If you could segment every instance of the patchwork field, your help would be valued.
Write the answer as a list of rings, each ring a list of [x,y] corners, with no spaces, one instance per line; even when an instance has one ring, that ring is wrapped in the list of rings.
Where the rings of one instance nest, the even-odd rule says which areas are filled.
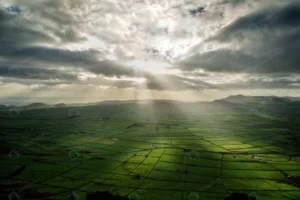
[[[222,200],[234,192],[246,193],[262,200],[293,200],[300,199],[300,133],[299,112],[299,108],[292,108],[283,114],[275,114],[265,109],[255,114],[249,114],[247,109],[239,109],[227,108],[221,105],[200,106],[200,111],[193,105],[173,107],[169,106],[120,104],[116,105],[30,109],[24,109],[19,112],[10,110],[1,112],[1,199],[45,199],[52,200],[69,199],[72,195],[74,199],[85,199],[86,194],[97,191],[106,191],[133,199],[148,200],[212,200]]]

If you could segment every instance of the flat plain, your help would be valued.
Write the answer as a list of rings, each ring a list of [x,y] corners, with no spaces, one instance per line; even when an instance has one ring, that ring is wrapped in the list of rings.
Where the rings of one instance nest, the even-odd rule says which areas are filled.
[[[68,199],[71,195],[77,199],[85,199],[86,194],[97,191],[106,191],[133,199],[148,200],[222,200],[234,192],[246,193],[262,200],[293,200],[300,199],[300,123],[299,106],[266,105],[252,106],[234,106],[221,103],[189,103],[155,102],[146,104],[122,103],[79,106],[69,105],[61,107],[24,108],[17,112],[12,110],[0,112],[1,122],[1,199],[44,199],[53,200]]]

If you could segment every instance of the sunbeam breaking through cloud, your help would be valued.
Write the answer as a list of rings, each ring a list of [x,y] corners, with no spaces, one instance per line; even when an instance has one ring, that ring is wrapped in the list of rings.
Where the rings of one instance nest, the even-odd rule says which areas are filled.
[[[73,92],[80,94],[78,101],[87,101],[84,95],[93,96],[92,100],[119,99],[119,92],[134,88],[138,90],[140,82],[135,82],[134,78],[144,78],[145,89],[157,93],[156,97],[150,96],[146,98],[166,98],[159,94],[172,92],[177,93],[174,98],[181,93],[190,93],[189,100],[210,100],[234,94],[257,95],[263,94],[284,96],[299,93],[299,58],[297,54],[300,44],[297,39],[299,35],[300,5],[298,1],[257,1],[253,0],[231,1],[218,0],[210,1],[188,1],[184,0],[146,1],[74,1],[66,0],[54,2],[49,0],[40,0],[35,3],[28,1],[2,1],[0,14],[1,40],[0,90],[4,92],[1,101],[6,104],[12,99],[19,97],[30,99],[33,95],[32,84],[41,89],[40,91],[34,90],[35,96],[46,102],[59,96],[68,101],[70,93],[63,95],[62,84],[70,87]],[[9,93],[7,87],[16,92]],[[18,92],[21,86],[23,92]],[[108,96],[107,89],[111,91]]]

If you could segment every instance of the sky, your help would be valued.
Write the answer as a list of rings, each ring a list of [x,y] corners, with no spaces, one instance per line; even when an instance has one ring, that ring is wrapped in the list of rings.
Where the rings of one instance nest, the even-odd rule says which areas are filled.
[[[164,99],[186,101],[208,101],[238,94],[254,96],[300,96],[300,39],[300,0],[138,0],[38,0],[22,1],[0,0],[0,104],[17,105],[39,102],[50,104],[98,102],[107,100]]]

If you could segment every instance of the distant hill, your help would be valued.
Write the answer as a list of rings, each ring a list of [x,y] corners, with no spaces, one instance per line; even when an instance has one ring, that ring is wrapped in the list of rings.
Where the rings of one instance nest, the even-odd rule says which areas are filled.
[[[22,108],[23,107],[12,105],[5,105],[1,104],[0,106],[0,110],[3,111],[9,110],[12,109],[17,108],[21,110]]]
[[[29,109],[38,108],[42,108],[48,105],[44,103],[33,103],[31,104],[30,104],[26,106],[24,106],[24,108]]]
[[[247,96],[239,95],[232,95],[225,98],[219,100],[221,100],[226,102],[235,103],[244,103],[252,101],[252,98]]]
[[[290,103],[291,101],[290,99],[283,97],[271,97],[266,100],[261,102],[261,103],[265,104],[269,104],[284,103]]]
[[[48,105],[44,103],[40,102],[30,104],[26,106],[22,106],[22,108],[29,109],[37,109],[47,107],[61,107],[74,106],[72,107],[81,106],[86,106],[109,105],[132,104],[152,104],[155,106],[165,106],[179,104],[186,105],[190,104],[205,105],[209,105],[206,103],[212,103],[212,105],[226,106],[233,107],[237,105],[248,104],[270,105],[271,104],[285,104],[293,106],[299,106],[300,102],[300,97],[288,97],[266,96],[252,96],[236,95],[232,95],[225,98],[216,100],[209,102],[205,101],[191,102],[187,102],[172,100],[150,100],[144,99],[146,100],[108,100],[100,102],[83,103],[69,104],[61,103],[53,105]],[[15,106],[11,105],[7,105],[1,104],[0,106],[0,110],[8,109]]]
[[[109,105],[114,104],[136,104],[140,103],[144,104],[153,103],[182,103],[181,101],[169,100],[149,100],[145,99],[147,100],[111,100],[103,101],[95,104],[101,105],[102,104],[111,104]]]
[[[5,105],[1,105],[0,103],[0,109],[7,108],[9,106]]]
[[[213,101],[214,102],[219,102],[221,101],[225,103],[226,102],[232,103],[251,104],[281,104],[290,103],[291,101],[288,97],[284,97],[268,96],[251,96],[237,95],[233,95],[222,99]]]
[[[224,100],[225,99],[222,99],[218,100],[214,100],[212,103],[212,104],[223,105],[231,106],[236,105],[234,103]]]
[[[292,101],[300,101],[300,97],[284,97],[287,98]]]
[[[58,103],[60,104],[55,104],[54,107],[66,107],[66,104],[62,103]]]

